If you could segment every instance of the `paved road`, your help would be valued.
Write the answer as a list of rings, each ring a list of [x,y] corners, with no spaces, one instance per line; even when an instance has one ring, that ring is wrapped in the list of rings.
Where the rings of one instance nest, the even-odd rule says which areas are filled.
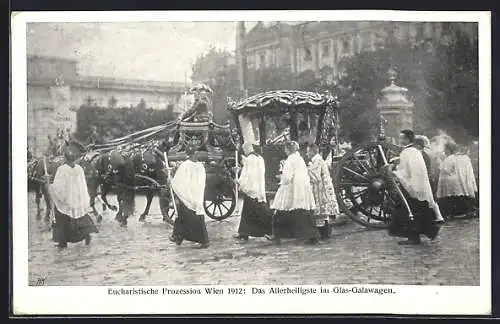
[[[208,221],[207,226],[211,243],[210,249],[197,250],[188,242],[178,247],[167,239],[172,230],[170,226],[162,223],[156,197],[147,223],[137,222],[138,216],[130,220],[127,228],[121,228],[113,220],[113,214],[105,215],[98,234],[94,235],[90,247],[83,243],[71,244],[67,250],[58,252],[41,222],[35,219],[34,195],[29,193],[29,269],[30,283],[43,276],[46,285],[169,285],[216,284],[413,284],[424,285],[479,285],[479,219],[452,221],[442,228],[439,239],[433,242],[426,241],[421,247],[397,246],[397,239],[389,237],[385,231],[369,231],[351,222],[334,229],[333,237],[328,241],[312,247],[286,240],[279,248],[264,239],[252,239],[246,244],[237,243],[232,238],[238,223],[238,217],[233,217],[223,222]],[[145,202],[145,198],[137,197],[137,210],[141,212]]]

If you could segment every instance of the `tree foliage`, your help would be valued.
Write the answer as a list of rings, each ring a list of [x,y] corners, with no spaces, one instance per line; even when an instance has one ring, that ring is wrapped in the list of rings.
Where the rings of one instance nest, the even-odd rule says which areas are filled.
[[[164,110],[148,109],[114,108],[87,106],[82,106],[77,112],[77,129],[74,135],[77,139],[85,143],[89,143],[89,136],[95,136],[101,141],[105,141],[124,136],[134,132],[163,124],[172,120],[173,117]],[[93,134],[94,127],[97,134]]]
[[[333,71],[327,68],[322,69],[318,74],[309,69],[297,75],[292,73],[287,68],[269,67],[247,71],[247,89],[249,95],[271,90],[286,89],[312,91],[320,91],[329,90],[340,98],[341,133],[346,139],[356,142],[367,140],[378,133],[379,118],[376,103],[383,88],[389,85],[388,70],[392,67],[397,73],[396,84],[408,89],[407,95],[415,104],[414,117],[415,131],[433,136],[440,128],[459,140],[465,141],[478,136],[479,119],[478,88],[478,50],[477,37],[472,42],[469,36],[458,30],[455,35],[435,44],[424,41],[414,42],[389,42],[385,48],[364,52],[341,62],[345,69],[344,75],[338,82],[325,86],[325,81]],[[213,71],[209,84],[214,90],[214,118],[221,121],[228,118],[226,97],[237,99],[244,97],[239,85],[238,69],[236,65],[231,65]],[[193,67],[194,74],[197,67]]]
[[[345,62],[346,73],[335,90],[341,94],[341,119],[343,123],[343,129],[350,139],[356,141],[367,139],[377,131],[376,102],[382,88],[389,84],[387,72],[392,66],[397,72],[397,85],[408,88],[410,98],[415,104],[414,117],[415,131],[434,136],[437,129],[443,129],[454,137],[465,141],[478,136],[479,115],[478,96],[478,57],[477,42],[472,42],[468,36],[458,30],[455,37],[434,45],[434,48],[429,48],[430,44],[422,43],[413,44],[407,43],[396,43],[389,47],[372,52],[361,53]]]

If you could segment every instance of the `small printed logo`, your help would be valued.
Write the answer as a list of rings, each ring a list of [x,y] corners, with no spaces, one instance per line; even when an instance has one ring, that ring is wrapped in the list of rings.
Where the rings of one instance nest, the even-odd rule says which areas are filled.
[[[46,275],[36,275],[38,276],[34,276],[29,282],[29,286],[44,286],[46,282]]]

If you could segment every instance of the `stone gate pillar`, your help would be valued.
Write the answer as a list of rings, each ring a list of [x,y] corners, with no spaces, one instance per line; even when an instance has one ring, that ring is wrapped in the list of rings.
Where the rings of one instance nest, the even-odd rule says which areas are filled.
[[[401,130],[405,129],[409,129],[413,130],[413,113],[414,103],[409,100],[406,96],[408,89],[396,85],[395,82],[397,74],[393,69],[390,69],[388,73],[390,82],[390,85],[381,90],[382,96],[377,102],[377,108],[379,112],[381,120],[381,131],[388,141],[396,144]]]

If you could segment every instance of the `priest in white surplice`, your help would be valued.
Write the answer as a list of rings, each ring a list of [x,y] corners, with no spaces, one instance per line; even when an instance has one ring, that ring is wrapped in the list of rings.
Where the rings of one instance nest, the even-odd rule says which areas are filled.
[[[75,243],[84,240],[87,245],[90,243],[91,238],[90,234],[99,232],[88,214],[90,210],[90,200],[85,175],[81,166],[75,163],[78,158],[78,150],[74,145],[70,144],[64,150],[65,163],[58,168],[55,175],[53,183],[50,185],[50,177],[47,175],[45,180],[52,204],[54,209],[53,240],[58,243],[59,248],[66,248],[68,242]]]
[[[446,157],[441,166],[437,191],[437,197],[444,214],[451,217],[461,215],[473,215],[476,195],[478,190],[475,178],[473,167],[470,159],[465,152],[457,152],[457,146],[453,143],[445,143],[445,151]]]
[[[242,146],[243,151],[245,155],[243,161],[243,167],[238,182],[239,188],[242,194],[244,200],[238,232],[235,238],[243,241],[247,241],[249,236],[257,237],[261,237],[272,234],[272,214],[266,203],[265,176],[265,167],[264,158],[255,152],[253,144],[246,141]]]
[[[316,206],[310,180],[307,166],[298,151],[299,147],[298,142],[290,141],[285,144],[285,152],[288,157],[284,163],[282,173],[280,176],[280,184],[273,201],[271,205],[271,209],[275,210],[274,221],[274,236],[270,238],[279,243],[281,238],[292,235],[303,239],[309,244],[314,244],[318,242],[319,234],[313,222],[313,214]]]
[[[169,239],[179,245],[185,240],[199,243],[198,248],[207,248],[209,244],[208,235],[204,219],[205,214],[203,205],[206,182],[206,171],[203,163],[198,161],[194,145],[188,144],[186,151],[188,158],[177,169],[171,183],[172,188],[176,197],[176,205],[178,214],[174,222],[173,236]]]
[[[402,143],[405,146],[400,155],[400,163],[393,173],[398,183],[399,181],[401,190],[407,201],[414,217],[414,221],[409,221],[408,217],[408,213],[402,200],[397,198],[396,208],[393,212],[393,219],[389,229],[390,235],[408,237],[407,241],[400,242],[400,244],[419,244],[421,233],[432,239],[437,236],[439,229],[436,223],[436,215],[433,209],[434,204],[435,204],[424,159],[420,151],[414,145],[415,135],[413,131],[409,130],[403,130],[400,135]]]

